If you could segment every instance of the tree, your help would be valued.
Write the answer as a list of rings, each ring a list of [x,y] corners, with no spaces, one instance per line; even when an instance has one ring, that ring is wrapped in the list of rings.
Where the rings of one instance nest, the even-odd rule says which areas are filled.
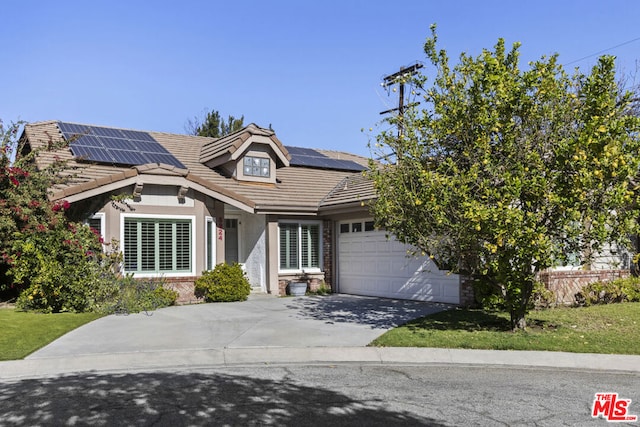
[[[458,64],[451,68],[446,51],[436,49],[437,35],[434,27],[425,44],[424,51],[438,73],[430,87],[425,76],[405,77],[423,91],[421,107],[407,106],[403,114],[387,120],[403,129],[399,136],[390,130],[381,132],[376,139],[376,152],[396,154],[396,164],[372,165],[370,175],[379,196],[371,208],[378,224],[404,242],[431,256],[440,266],[471,277],[478,286],[489,287],[491,296],[509,312],[513,329],[524,328],[538,273],[577,255],[583,263],[589,263],[595,254],[611,245],[629,246],[629,236],[637,231],[638,208],[635,197],[640,159],[640,119],[631,113],[630,94],[622,91],[615,83],[614,57],[602,56],[587,76],[578,72],[569,77],[553,55],[531,63],[526,71],[519,69],[519,43],[506,52],[504,40],[499,39],[493,51],[485,50],[475,58],[462,53]]]
[[[238,119],[231,115],[229,115],[227,121],[222,118],[217,110],[212,110],[211,112],[207,112],[205,118],[200,120],[197,116],[188,120],[185,128],[188,133],[192,135],[219,138],[243,128],[244,115]]]
[[[24,233],[44,231],[50,225],[58,222],[57,214],[53,209],[47,198],[47,191],[54,182],[56,171],[54,167],[45,171],[37,172],[33,160],[33,154],[23,154],[24,148],[18,140],[18,133],[22,123],[13,123],[6,125],[0,119],[0,254],[2,258],[0,262],[0,293],[8,297],[16,296],[20,289],[13,287],[6,276],[15,258],[13,247],[16,233]]]
[[[4,298],[17,298],[17,307],[45,311],[82,311],[99,309],[116,292],[114,264],[103,254],[101,238],[85,224],[68,220],[66,212],[71,205],[66,201],[50,202],[47,195],[55,183],[61,183],[68,179],[59,173],[65,166],[64,162],[59,161],[44,169],[38,169],[35,162],[36,151],[27,149],[23,140],[18,138],[21,122],[6,126],[0,121],[0,295]],[[61,148],[65,143],[52,141],[42,150],[55,150]]]

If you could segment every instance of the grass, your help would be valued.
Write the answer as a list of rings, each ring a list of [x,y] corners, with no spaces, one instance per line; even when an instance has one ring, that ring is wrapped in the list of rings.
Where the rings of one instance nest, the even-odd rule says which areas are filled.
[[[376,346],[401,347],[430,347],[476,349],[520,350],[560,351],[581,353],[640,354],[640,307],[640,303],[623,303],[576,308],[562,307],[530,312],[527,318],[528,328],[524,331],[510,332],[508,314],[469,309],[454,309],[442,312],[413,321],[387,332],[369,345]]]
[[[32,312],[23,312],[8,308],[0,310],[0,360],[10,360],[21,359],[75,328],[101,317],[99,313],[84,313],[78,314],[70,313],[44,314]]]

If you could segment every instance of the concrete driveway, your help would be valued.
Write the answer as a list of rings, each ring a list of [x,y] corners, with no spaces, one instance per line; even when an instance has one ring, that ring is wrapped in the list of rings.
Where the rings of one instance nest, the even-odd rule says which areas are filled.
[[[292,298],[279,298],[267,295],[252,294],[246,302],[205,304],[170,307],[157,310],[149,314],[112,315],[96,320],[69,333],[26,358],[31,359],[140,352],[171,351],[265,347],[303,348],[312,347],[363,347],[386,331],[413,319],[447,309],[449,305],[443,304],[396,300],[336,294],[327,296],[311,296]]]

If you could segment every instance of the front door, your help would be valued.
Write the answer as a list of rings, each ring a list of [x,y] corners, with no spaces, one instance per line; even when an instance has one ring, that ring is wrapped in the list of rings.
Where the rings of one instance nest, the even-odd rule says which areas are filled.
[[[232,218],[225,218],[224,222],[225,234],[225,263],[231,264],[239,262],[239,246],[238,223],[238,219]]]

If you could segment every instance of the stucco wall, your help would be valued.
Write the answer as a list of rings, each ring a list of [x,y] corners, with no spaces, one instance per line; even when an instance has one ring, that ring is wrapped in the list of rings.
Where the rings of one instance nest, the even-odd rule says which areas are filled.
[[[167,186],[163,190],[160,186],[146,185],[143,189],[143,197],[138,200],[130,200],[125,203],[116,203],[108,202],[99,210],[105,213],[105,241],[110,242],[113,238],[120,242],[120,250],[122,250],[122,215],[147,215],[192,216],[194,220],[194,237],[195,247],[193,253],[193,270],[191,276],[199,276],[206,266],[205,233],[206,222],[205,216],[216,217],[213,207],[213,201],[202,194],[190,190],[185,199],[185,203],[179,203],[176,195],[171,195],[177,192],[177,186]],[[119,193],[130,194],[134,188],[125,188]]]
[[[266,227],[266,215],[254,215],[242,213],[240,217],[240,225],[239,223],[241,244],[240,249],[241,253],[239,261],[244,263],[246,272],[252,287],[266,291],[266,250],[267,252],[265,227]]]

